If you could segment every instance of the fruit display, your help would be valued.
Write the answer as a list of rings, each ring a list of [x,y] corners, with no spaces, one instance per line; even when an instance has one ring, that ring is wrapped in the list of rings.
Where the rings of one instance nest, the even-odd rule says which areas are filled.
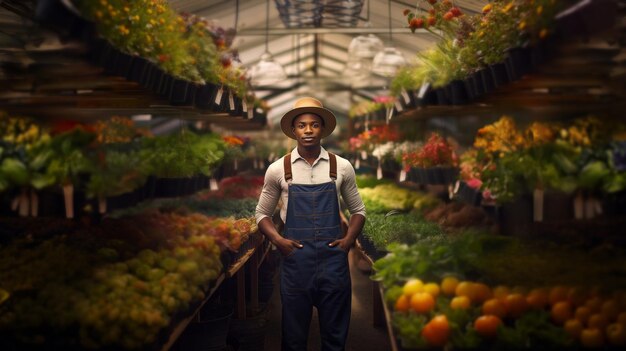
[[[5,335],[9,346],[13,342],[36,347],[139,349],[163,341],[169,327],[184,313],[201,301],[223,269],[221,253],[225,251],[237,252],[257,229],[254,216],[222,217],[192,211],[194,203],[202,203],[197,199],[189,198],[186,206],[183,199],[158,201],[131,210],[119,211],[96,224],[82,225],[72,221],[57,219],[55,223],[43,218],[29,227],[14,221],[4,221],[10,231],[4,232],[0,255],[0,335]],[[245,199],[223,199],[223,201],[249,201]]]
[[[608,346],[621,347],[625,345],[619,335],[624,327],[622,318],[626,309],[626,282],[623,278],[626,262],[619,248],[600,248],[590,253],[580,247],[565,247],[548,242],[529,241],[468,231],[460,234],[418,235],[419,241],[409,245],[397,243],[389,245],[390,254],[374,263],[375,278],[385,287],[385,301],[393,312],[391,321],[403,346],[407,348],[450,347],[456,349],[474,348],[487,349],[533,349],[538,347],[563,348]]]

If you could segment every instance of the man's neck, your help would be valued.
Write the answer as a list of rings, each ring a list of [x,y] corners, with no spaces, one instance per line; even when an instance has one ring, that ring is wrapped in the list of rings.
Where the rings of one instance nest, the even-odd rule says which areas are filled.
[[[321,152],[321,145],[317,145],[309,147],[305,147],[301,145],[299,145],[297,149],[300,156],[306,160],[311,166],[314,162],[319,156]]]

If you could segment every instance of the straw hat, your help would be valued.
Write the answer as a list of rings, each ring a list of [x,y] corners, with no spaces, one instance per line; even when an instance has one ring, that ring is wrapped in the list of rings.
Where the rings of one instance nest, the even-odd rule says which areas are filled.
[[[315,114],[324,120],[324,130],[321,137],[323,138],[328,136],[332,133],[336,126],[336,117],[331,111],[323,107],[322,103],[317,99],[310,97],[305,97],[297,100],[294,105],[294,108],[284,115],[281,120],[281,127],[284,134],[293,139],[297,139],[296,138],[293,132],[293,128],[292,124],[294,119],[298,116],[307,113]]]

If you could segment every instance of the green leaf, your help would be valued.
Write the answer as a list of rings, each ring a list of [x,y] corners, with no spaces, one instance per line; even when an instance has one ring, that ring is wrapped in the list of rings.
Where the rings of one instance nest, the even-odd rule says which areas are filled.
[[[10,182],[18,186],[23,186],[28,184],[28,180],[29,176],[28,171],[25,165],[20,161],[16,159],[12,158],[8,158],[3,160],[2,164],[0,166],[0,173],[4,175]]]
[[[53,175],[47,174],[34,173],[32,177],[30,184],[32,186],[36,189],[39,190],[52,185],[56,182],[56,178]]]

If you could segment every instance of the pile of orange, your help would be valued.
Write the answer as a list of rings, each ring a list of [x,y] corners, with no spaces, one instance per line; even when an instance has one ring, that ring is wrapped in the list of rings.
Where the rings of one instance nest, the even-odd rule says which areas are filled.
[[[592,348],[607,345],[625,347],[626,343],[626,292],[614,292],[609,296],[601,294],[598,288],[589,289],[578,287],[557,286],[528,290],[522,287],[511,288],[503,286],[490,287],[482,283],[467,281],[460,281],[454,277],[446,277],[439,283],[425,283],[416,278],[408,280],[402,288],[403,294],[396,299],[395,311],[408,312],[430,315],[435,312],[436,300],[440,294],[450,298],[450,309],[467,309],[473,306],[481,308],[481,314],[474,322],[473,326],[477,333],[486,339],[496,337],[498,327],[505,320],[513,320],[520,317],[530,310],[546,310],[550,312],[552,322],[560,326],[576,341],[584,347]],[[442,346],[447,342],[450,327],[445,315],[435,315],[422,330],[422,336],[431,346]]]

